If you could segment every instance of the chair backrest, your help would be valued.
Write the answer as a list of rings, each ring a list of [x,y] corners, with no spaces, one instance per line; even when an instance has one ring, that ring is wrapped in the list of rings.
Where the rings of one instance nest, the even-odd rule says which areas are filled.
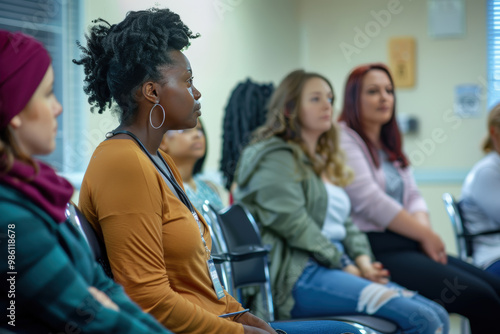
[[[262,247],[262,244],[259,231],[255,221],[251,214],[240,204],[236,203],[219,212],[219,223],[229,252],[237,252],[248,249],[248,246]],[[249,285],[262,284],[268,282],[269,278],[264,269],[267,268],[267,256],[235,262],[231,262],[233,280],[236,288],[243,287]]]
[[[226,271],[233,288],[233,296],[246,306],[250,306],[251,302],[243,298],[242,289],[247,286],[259,286],[266,315],[262,316],[268,321],[274,321],[274,309],[267,256],[269,249],[262,246],[261,242],[260,233],[254,219],[248,211],[241,204],[234,204],[228,208],[218,212],[207,202],[203,207],[204,217],[208,216],[213,222],[211,228],[215,235],[213,238],[221,242],[223,251],[227,256],[227,261],[224,268],[230,267]]]
[[[462,217],[459,204],[455,199],[450,193],[444,193],[442,196],[443,201],[450,220],[451,222],[455,237],[457,248],[459,258],[463,260],[468,260],[472,253],[472,247],[471,240],[466,238],[465,236],[467,233]]]
[[[238,203],[234,203],[234,204],[220,211],[219,216],[222,220],[221,227],[226,236],[226,240],[229,248],[234,248],[245,245],[261,245],[262,241],[261,242],[260,232],[254,218],[242,204]]]
[[[91,249],[95,259],[99,264],[103,267],[104,271],[108,277],[113,278],[113,276],[107,255],[105,246],[103,242],[97,235],[91,224],[88,221],[81,211],[73,204],[68,204],[67,211],[67,217],[80,231],[87,241]]]
[[[246,208],[241,203],[236,203],[231,206],[219,212],[219,219],[222,232],[223,231],[229,252],[233,251],[237,252],[240,248],[246,248],[253,245],[263,247],[259,229],[254,218]],[[239,262],[232,262],[233,276],[237,284],[245,284],[251,281],[257,282],[263,287],[261,290],[262,299],[261,301],[268,314],[263,316],[266,320],[274,320],[274,307],[270,281],[268,262],[267,256],[263,257]],[[356,315],[345,315],[336,317],[321,317],[321,319],[329,319],[341,321],[346,321],[357,326],[367,333],[376,333],[371,329],[375,329],[381,333],[392,333],[397,330],[397,326],[393,323],[387,320],[370,316]],[[311,319],[301,319],[304,320],[313,320]],[[248,277],[239,277],[245,275]]]

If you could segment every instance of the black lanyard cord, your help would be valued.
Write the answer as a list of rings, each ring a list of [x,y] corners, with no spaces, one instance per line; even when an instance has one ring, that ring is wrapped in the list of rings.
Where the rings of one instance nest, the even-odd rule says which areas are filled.
[[[145,147],[138,137],[129,131],[123,130],[118,131],[114,131],[110,132],[105,136],[108,138],[118,134],[124,134],[128,135],[135,140],[140,147],[153,163],[160,173],[162,173],[172,185],[176,191],[179,198],[183,203],[191,212],[193,215],[195,212],[195,210],[187,196],[174,177],[172,171],[169,166],[164,159],[161,154],[157,153],[159,157],[164,164],[168,172],[167,174],[158,164],[153,157]],[[109,133],[112,136],[108,136]]]

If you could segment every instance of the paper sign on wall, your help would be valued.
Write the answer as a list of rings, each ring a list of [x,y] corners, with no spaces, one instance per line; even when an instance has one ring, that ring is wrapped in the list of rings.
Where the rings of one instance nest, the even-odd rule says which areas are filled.
[[[463,118],[476,117],[480,117],[480,107],[481,105],[480,100],[481,88],[479,85],[469,84],[463,84],[455,86],[455,92],[454,111],[456,115]]]
[[[436,38],[462,37],[465,33],[465,4],[464,0],[428,0],[428,30],[429,36]]]
[[[399,38],[392,38],[389,42],[389,64],[395,85],[397,88],[406,87],[413,87],[415,83],[415,39],[410,37],[401,37]]]

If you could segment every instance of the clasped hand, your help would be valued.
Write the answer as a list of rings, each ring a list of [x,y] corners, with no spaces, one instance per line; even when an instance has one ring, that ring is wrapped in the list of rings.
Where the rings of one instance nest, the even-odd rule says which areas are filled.
[[[383,268],[383,265],[379,262],[372,262],[369,256],[365,255],[361,255],[356,258],[356,265],[352,264],[346,266],[343,270],[357,276],[362,277],[376,283],[385,284],[389,282],[389,277],[390,275],[388,270]]]
[[[444,265],[448,264],[447,263],[447,256],[444,244],[441,239],[437,234],[432,231],[424,238],[420,243],[422,249],[425,254],[435,261]]]

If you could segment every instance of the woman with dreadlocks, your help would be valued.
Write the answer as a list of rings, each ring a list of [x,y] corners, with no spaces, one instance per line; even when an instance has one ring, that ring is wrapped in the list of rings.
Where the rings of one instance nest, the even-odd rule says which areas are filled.
[[[81,47],[84,54],[76,63],[84,66],[89,100],[101,112],[114,102],[121,122],[95,150],[83,180],[79,200],[81,210],[104,241],[115,280],[123,285],[130,297],[172,331],[182,333],[260,333],[276,333],[270,325],[248,312],[221,287],[210,253],[211,241],[208,226],[192,205],[183,190],[181,177],[171,158],[158,149],[166,131],[194,128],[200,115],[200,93],[193,84],[193,71],[188,58],[180,51],[189,45],[189,39],[196,37],[176,14],[167,9],[154,9],[144,11],[129,12],[123,21],[113,26],[101,19],[91,28],[86,47]],[[353,334],[358,332],[352,327],[346,325]]]
[[[267,103],[274,89],[273,83],[259,84],[248,79],[243,83],[239,83],[236,88],[232,91],[231,96],[225,109],[223,127],[223,132],[222,155],[220,163],[220,169],[224,175],[226,189],[230,190],[233,184],[234,174],[236,168],[236,164],[244,147],[249,143],[253,131],[265,122],[267,109],[266,108]]]

